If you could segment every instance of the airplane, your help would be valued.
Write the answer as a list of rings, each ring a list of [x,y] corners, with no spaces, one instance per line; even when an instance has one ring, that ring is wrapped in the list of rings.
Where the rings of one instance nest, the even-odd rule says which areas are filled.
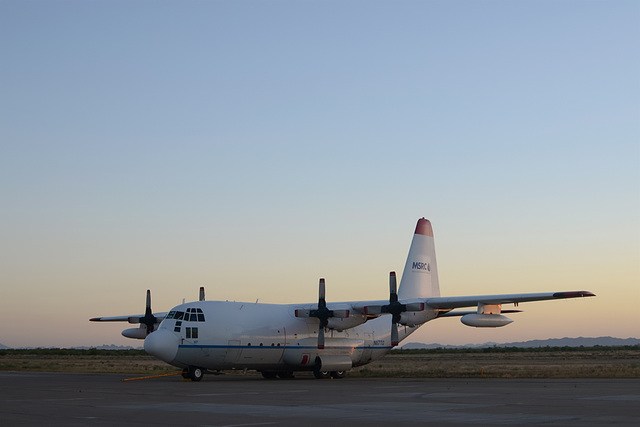
[[[326,302],[325,279],[319,279],[318,303],[286,304],[270,304],[254,302],[206,301],[203,287],[201,287],[198,301],[183,303],[164,313],[152,313],[150,293],[147,289],[145,315],[91,318],[90,321],[107,322],[122,321],[140,326],[124,330],[122,336],[144,340],[144,348],[147,353],[182,370],[182,377],[200,382],[205,372],[218,374],[225,370],[257,370],[266,378],[292,378],[295,371],[312,371],[317,379],[343,378],[349,370],[381,358],[424,324],[435,319],[458,316],[463,324],[472,327],[501,327],[513,322],[503,314],[522,312],[515,309],[504,310],[502,305],[526,302],[596,296],[589,291],[578,291],[447,297],[440,297],[433,229],[429,220],[422,218],[417,222],[399,288],[394,271],[389,274],[389,300]],[[454,311],[454,309],[476,307],[468,311]]]

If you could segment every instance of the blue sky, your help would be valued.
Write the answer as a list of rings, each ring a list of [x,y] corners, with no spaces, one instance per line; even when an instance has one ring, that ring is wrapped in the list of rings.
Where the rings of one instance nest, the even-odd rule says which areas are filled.
[[[184,1],[3,1],[0,5],[0,251],[0,318],[15,319],[29,307],[30,315],[23,322],[0,322],[0,343],[11,346],[129,344],[116,325],[89,324],[88,317],[140,313],[146,288],[152,289],[155,309],[162,310],[197,296],[198,286],[206,285],[208,298],[291,303],[315,300],[318,277],[326,277],[329,300],[386,298],[388,270],[402,270],[416,219],[425,216],[434,224],[443,295],[588,289],[599,295],[589,300],[528,304],[512,326],[490,331],[476,330],[449,318],[430,323],[417,333],[416,340],[455,343],[602,335],[638,337],[640,290],[640,4],[636,1]]]

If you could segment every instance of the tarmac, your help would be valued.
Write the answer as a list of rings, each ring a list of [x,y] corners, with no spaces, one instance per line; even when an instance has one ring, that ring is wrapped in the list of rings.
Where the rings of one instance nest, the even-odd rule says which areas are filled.
[[[287,380],[266,380],[254,375],[206,376],[201,382],[187,381],[178,376],[123,382],[127,375],[117,374],[44,373],[38,372],[0,372],[0,419],[3,426],[37,425],[58,426],[90,425],[167,426],[183,425],[228,427],[257,426],[388,426],[403,423],[414,425],[436,424],[445,426],[492,425],[599,426],[611,424],[634,426],[640,425],[640,379],[371,379],[349,378],[318,381],[308,376]]]

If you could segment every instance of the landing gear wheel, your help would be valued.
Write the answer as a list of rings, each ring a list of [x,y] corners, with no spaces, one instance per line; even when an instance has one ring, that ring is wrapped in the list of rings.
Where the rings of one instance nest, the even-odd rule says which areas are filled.
[[[336,379],[341,379],[345,377],[347,373],[345,372],[347,371],[332,371],[331,374],[331,378]]]
[[[294,373],[291,371],[281,371],[277,373],[278,378],[283,379],[290,379],[294,378]]]
[[[261,373],[264,379],[275,379],[277,375],[277,373],[272,371],[262,371]]]
[[[184,369],[183,370],[181,375],[184,379],[188,379],[190,378],[189,376],[189,372],[187,368],[186,368]]]
[[[197,382],[203,379],[203,372],[201,368],[190,366],[188,369],[188,376],[192,381]]]
[[[321,371],[320,369],[316,368],[313,371],[315,378],[320,379],[326,379],[330,378],[330,372],[326,371]]]

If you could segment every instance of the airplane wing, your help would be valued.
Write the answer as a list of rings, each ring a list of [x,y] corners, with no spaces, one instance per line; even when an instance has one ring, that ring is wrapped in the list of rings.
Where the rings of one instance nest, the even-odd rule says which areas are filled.
[[[507,294],[467,296],[449,297],[434,297],[423,299],[400,300],[401,304],[408,305],[409,311],[421,311],[429,308],[443,311],[444,312],[457,308],[469,307],[476,306],[480,304],[489,305],[498,305],[514,303],[560,299],[595,296],[596,295],[588,291],[567,291],[563,292],[535,293]],[[374,313],[378,314],[385,312],[383,307],[388,306],[390,303],[386,301],[360,301],[348,303],[355,312],[362,313]]]
[[[576,291],[541,293],[508,294],[450,297],[435,297],[398,300],[395,290],[395,280],[392,280],[390,298],[389,302],[380,301],[360,302],[351,303],[351,307],[354,311],[368,315],[391,314],[391,333],[393,346],[398,344],[397,324],[415,326],[437,317],[444,317],[461,316],[462,323],[468,326],[479,327],[497,327],[509,324],[513,321],[500,313],[517,313],[521,310],[502,310],[502,305],[512,303],[516,305],[521,302],[537,301],[595,296],[592,292],[584,291]],[[452,311],[454,308],[478,306],[475,311]]]
[[[476,306],[480,304],[493,305],[537,301],[595,296],[593,293],[586,291],[567,291],[565,292],[535,293],[511,294],[488,295],[472,296],[448,297],[436,297],[428,298],[422,301],[429,307],[439,309],[448,310],[456,308]]]
[[[150,290],[147,290],[145,314],[141,315],[123,316],[117,316],[97,317],[89,319],[90,321],[99,322],[127,322],[133,324],[140,324],[139,328],[126,329],[122,333],[122,335],[129,338],[144,339],[148,334],[152,333],[167,315],[167,312],[157,313],[153,313],[151,306],[151,297]]]
[[[138,319],[144,318],[145,314],[138,314],[140,315],[122,316],[96,317],[88,320],[98,322],[119,322],[140,323]],[[168,313],[166,311],[161,313],[153,313],[153,315],[156,319],[158,324],[160,322],[165,318]]]

